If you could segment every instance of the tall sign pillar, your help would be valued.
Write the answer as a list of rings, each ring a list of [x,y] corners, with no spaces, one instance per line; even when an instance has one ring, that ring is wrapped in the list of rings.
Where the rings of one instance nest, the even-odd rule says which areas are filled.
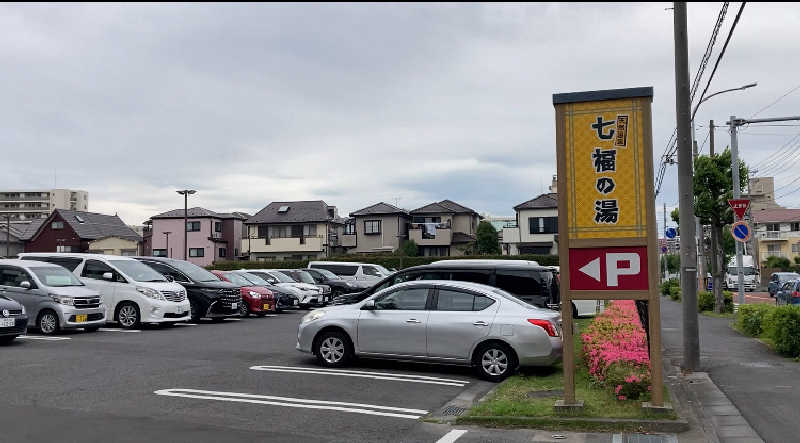
[[[575,353],[573,337],[572,300],[627,300],[648,301],[648,324],[649,334],[652,390],[651,405],[663,407],[663,381],[661,347],[660,302],[658,294],[658,246],[653,177],[651,104],[653,93],[652,87],[636,88],[554,94],[558,172],[559,245],[564,353],[563,359],[565,391],[563,407],[576,407],[582,404],[575,396]]]

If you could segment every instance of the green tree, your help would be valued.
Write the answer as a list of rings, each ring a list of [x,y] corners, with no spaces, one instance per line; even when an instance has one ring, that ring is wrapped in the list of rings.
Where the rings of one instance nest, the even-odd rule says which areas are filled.
[[[788,271],[791,264],[788,258],[783,257],[769,256],[766,261],[766,268],[775,268],[779,269],[783,271]]]
[[[481,221],[478,226],[477,231],[477,250],[478,254],[483,255],[500,254],[501,252],[498,234],[493,225],[487,221]]]
[[[695,215],[700,218],[702,224],[711,225],[712,235],[712,253],[711,262],[716,311],[721,314],[724,307],[724,300],[722,290],[722,279],[725,263],[725,255],[723,227],[733,223],[733,213],[728,204],[728,200],[732,198],[732,186],[731,153],[727,147],[723,153],[712,156],[700,156],[694,161],[695,168],[693,182]],[[744,189],[747,183],[748,173],[747,165],[740,161],[739,166],[739,190]]]
[[[418,254],[418,245],[412,240],[407,240],[402,243],[401,247],[397,251],[397,255],[409,257],[416,257]]]
[[[680,256],[677,254],[664,254],[661,258],[661,270],[664,266],[664,260],[667,264],[667,269],[670,274],[678,273],[680,265]]]

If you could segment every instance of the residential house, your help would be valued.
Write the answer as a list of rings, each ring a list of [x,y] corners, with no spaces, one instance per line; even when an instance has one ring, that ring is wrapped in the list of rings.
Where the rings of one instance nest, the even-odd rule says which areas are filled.
[[[3,222],[0,226],[0,256],[12,258],[24,251],[25,242],[29,240],[42,224],[45,221],[42,219],[23,222]]]
[[[242,241],[241,250],[252,260],[295,260],[324,258],[332,254],[332,245],[340,243],[334,227],[345,225],[338,216],[336,207],[327,205],[324,201],[291,201],[271,203],[244,222],[247,228],[247,236]]]
[[[347,240],[354,240],[353,246],[348,252],[355,253],[391,253],[398,249],[408,237],[408,225],[410,218],[408,211],[384,202],[380,202],[368,207],[350,213],[350,218],[345,225],[345,236],[349,236]]]
[[[187,260],[199,266],[208,266],[219,260],[231,260],[239,257],[240,247],[242,240],[242,227],[245,217],[235,213],[220,213],[200,207],[194,207],[186,210],[186,233],[184,233],[184,209],[175,209],[157,215],[151,218],[149,237],[150,255],[182,259],[186,256]],[[183,241],[186,234],[186,242]]]
[[[55,209],[40,225],[25,244],[25,252],[89,252],[116,255],[136,255],[140,253],[141,237],[123,222],[117,215],[111,216],[97,213],[59,209]]]
[[[413,222],[409,228],[409,239],[414,241],[418,246],[420,255],[429,256],[455,256],[466,255],[473,252],[476,240],[477,228],[480,217],[476,211],[449,200],[444,200],[440,202],[430,204],[409,212]]]
[[[792,261],[800,255],[800,209],[765,209],[752,212],[754,233],[756,239],[755,248],[757,252],[759,263],[763,263],[771,256],[788,258]]]
[[[551,255],[558,255],[558,198],[556,193],[552,192],[540,195],[535,198],[515,206],[516,216],[516,223],[503,229],[502,251],[504,255],[536,254]]]

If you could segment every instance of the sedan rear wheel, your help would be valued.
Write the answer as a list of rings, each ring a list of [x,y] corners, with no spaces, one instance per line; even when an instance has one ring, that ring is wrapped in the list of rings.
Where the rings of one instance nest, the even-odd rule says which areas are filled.
[[[509,376],[516,370],[517,364],[517,360],[515,354],[507,345],[496,343],[492,343],[481,346],[476,354],[476,369],[480,377],[493,382],[500,382]]]
[[[332,331],[323,333],[321,337],[316,340],[314,352],[320,364],[327,367],[341,367],[346,365],[352,357],[353,352],[352,345],[346,335],[340,332]]]

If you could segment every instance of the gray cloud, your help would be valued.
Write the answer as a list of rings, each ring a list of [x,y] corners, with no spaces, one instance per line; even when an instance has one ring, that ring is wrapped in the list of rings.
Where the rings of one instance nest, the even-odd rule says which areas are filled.
[[[324,199],[346,213],[382,200],[411,208],[448,197],[480,211],[511,215],[513,206],[545,190],[555,169],[552,92],[653,85],[654,149],[657,158],[674,127],[674,80],[671,13],[665,3],[640,5],[453,5],[343,4],[175,5],[0,5],[0,56],[5,62],[0,74],[0,144],[3,148],[2,188],[52,187],[56,174],[58,186],[89,190],[91,210],[119,214],[130,223],[139,223],[151,215],[183,205],[175,189],[190,187],[200,190],[191,203],[222,211],[256,211],[272,200]],[[719,125],[732,113],[748,116],[797,84],[796,25],[799,10],[781,5],[749,4],[714,82],[712,91],[759,80],[757,89],[716,98],[703,106],[697,122],[715,118]],[[719,4],[689,5],[692,70],[702,54]],[[749,163],[764,159],[800,128],[778,127],[768,130],[781,135],[742,136],[742,153]],[[766,111],[764,115],[792,114],[800,102],[800,91]],[[674,166],[668,173],[663,196],[670,207],[676,201]],[[725,131],[717,132],[718,147],[728,143]],[[779,170],[778,186],[794,178]],[[786,200],[800,203],[800,192]]]

